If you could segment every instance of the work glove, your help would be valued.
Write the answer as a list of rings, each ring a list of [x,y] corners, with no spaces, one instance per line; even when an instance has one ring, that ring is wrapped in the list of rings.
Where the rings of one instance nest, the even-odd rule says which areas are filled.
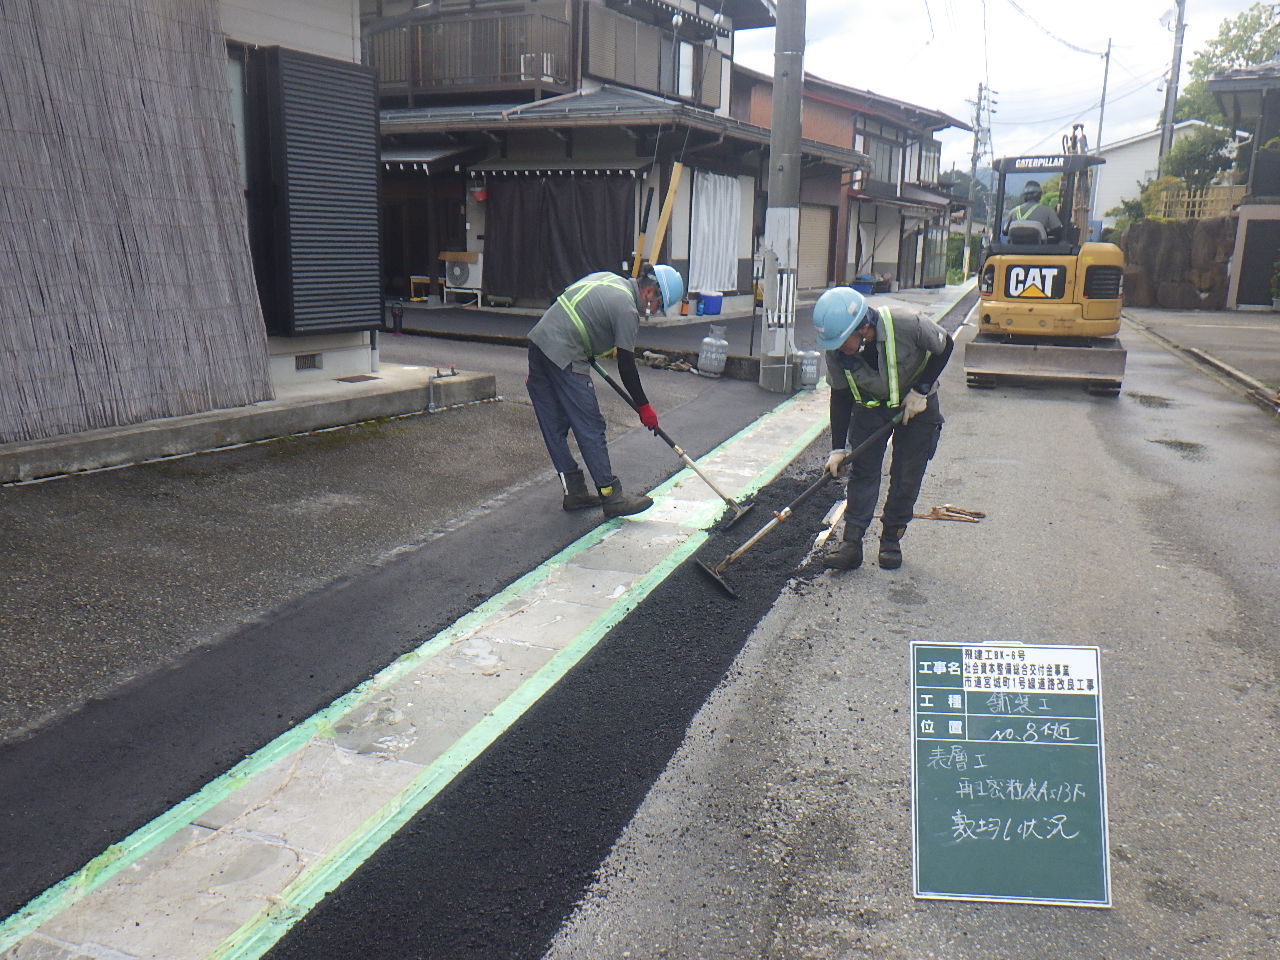
[[[830,452],[824,469],[833,477],[838,477],[841,468],[847,456],[848,451],[844,449],[835,449]]]
[[[649,403],[644,403],[637,408],[638,415],[643,426],[653,431],[658,428],[658,416]]]
[[[928,397],[911,388],[902,402],[902,424],[906,424],[916,415],[924,411],[928,404]]]

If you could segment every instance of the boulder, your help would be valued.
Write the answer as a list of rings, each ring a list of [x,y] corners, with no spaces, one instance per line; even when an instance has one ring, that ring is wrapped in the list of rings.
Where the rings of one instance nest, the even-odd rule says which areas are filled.
[[[1225,265],[1218,263],[1212,263],[1204,267],[1194,267],[1188,272],[1187,279],[1202,295],[1227,286],[1228,280],[1228,274]]]
[[[1189,282],[1185,280],[1173,281],[1166,280],[1158,283],[1156,287],[1156,305],[1162,308],[1180,310],[1193,310],[1202,309],[1202,301],[1198,290]]]
[[[1140,266],[1126,266],[1124,277],[1124,303],[1129,306],[1144,307],[1152,306],[1154,302],[1152,286],[1146,270]]]
[[[1189,221],[1171,221],[1161,224],[1153,278],[1158,285],[1167,282],[1178,282],[1184,280],[1191,265],[1191,244],[1193,232],[1193,223]]]
[[[1203,268],[1213,264],[1225,264],[1230,258],[1234,248],[1237,220],[1233,215],[1203,220],[1194,222],[1191,252],[1192,267]]]

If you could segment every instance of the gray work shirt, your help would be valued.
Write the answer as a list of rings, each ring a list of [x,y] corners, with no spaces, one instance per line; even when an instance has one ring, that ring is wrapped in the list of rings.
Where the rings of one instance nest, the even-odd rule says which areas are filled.
[[[1028,220],[1041,223],[1044,227],[1047,235],[1052,235],[1054,231],[1060,230],[1062,226],[1059,216],[1051,207],[1039,202],[1022,204],[1011,211],[1005,223],[1005,233],[1007,234],[1012,223],[1022,220]]]
[[[602,284],[590,290],[577,302],[576,310],[586,329],[595,355],[604,354],[615,348],[634,352],[642,307],[637,281],[608,272],[593,273],[571,285],[565,292],[566,299],[572,299],[575,288],[588,281],[610,278],[619,282],[607,285]],[[587,358],[579,331],[558,300],[552,304],[529,333],[529,339],[556,365],[562,369],[572,364],[574,373],[588,372]]]
[[[903,395],[933,354],[940,354],[946,349],[947,333],[930,319],[909,308],[893,307],[891,311],[895,334],[900,390]],[[863,356],[866,346],[850,357],[837,350],[825,351],[828,380],[832,390],[850,391],[844,370],[850,372],[864,400],[888,401],[889,397],[886,356],[887,336],[884,319],[877,314],[875,342],[868,346],[875,350],[877,367],[873,367]]]

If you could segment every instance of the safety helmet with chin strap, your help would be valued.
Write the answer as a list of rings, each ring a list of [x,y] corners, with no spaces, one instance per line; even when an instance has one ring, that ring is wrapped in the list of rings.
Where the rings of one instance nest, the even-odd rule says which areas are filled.
[[[684,284],[681,276],[675,268],[665,264],[658,264],[651,267],[653,277],[658,287],[662,301],[664,313],[669,312],[672,307],[680,301],[684,293]]]
[[[818,335],[817,340],[818,347],[823,350],[836,350],[857,330],[867,322],[868,308],[865,298],[859,291],[847,286],[829,288],[820,296],[814,306],[812,320]]]

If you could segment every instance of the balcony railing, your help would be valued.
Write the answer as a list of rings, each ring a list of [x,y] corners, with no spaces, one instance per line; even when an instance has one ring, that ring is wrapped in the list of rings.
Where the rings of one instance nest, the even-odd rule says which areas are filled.
[[[369,45],[370,65],[377,68],[383,94],[456,91],[468,88],[495,88],[546,85],[568,87],[573,80],[571,32],[567,22],[542,14],[513,15],[431,20],[373,36]]]

